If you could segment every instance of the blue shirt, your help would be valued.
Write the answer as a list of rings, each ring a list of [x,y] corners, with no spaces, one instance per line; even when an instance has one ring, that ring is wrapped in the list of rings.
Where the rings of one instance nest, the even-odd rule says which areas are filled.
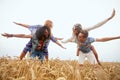
[[[85,42],[81,43],[80,41],[79,43],[79,47],[80,51],[84,52],[82,53],[87,53],[91,51],[91,43],[95,42],[95,38],[89,37],[88,37]]]
[[[42,49],[44,50],[44,52],[48,53],[48,46],[50,42],[51,39],[54,43],[57,41],[53,35],[52,35],[49,37],[51,38],[45,41]]]
[[[31,35],[33,36],[38,28],[42,27],[42,25],[30,25],[28,29],[31,31]]]

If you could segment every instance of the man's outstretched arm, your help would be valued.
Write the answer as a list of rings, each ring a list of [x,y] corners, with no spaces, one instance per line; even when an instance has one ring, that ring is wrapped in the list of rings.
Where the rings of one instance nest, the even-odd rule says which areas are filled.
[[[108,37],[100,38],[96,38],[96,42],[104,42],[113,40],[118,39],[120,39],[120,36],[115,36],[117,37]]]

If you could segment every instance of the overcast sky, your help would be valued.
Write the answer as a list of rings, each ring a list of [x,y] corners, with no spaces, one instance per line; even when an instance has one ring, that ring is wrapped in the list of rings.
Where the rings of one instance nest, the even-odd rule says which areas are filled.
[[[70,37],[71,37],[72,32],[72,28],[75,23],[80,23],[84,27],[88,27],[92,26],[101,21],[107,18],[111,15],[113,8],[116,10],[116,14],[114,18],[101,27],[92,31],[90,31],[89,36],[94,37],[100,37],[115,36],[120,35],[120,0],[0,0],[0,33],[8,32],[9,33],[13,33],[20,34],[18,33],[30,34],[30,31],[22,27],[13,24],[13,20],[14,21],[31,25],[39,24],[43,24],[46,19],[48,19],[52,20],[54,24],[53,31],[54,36],[59,37],[66,39]],[[99,57],[101,61],[119,61],[120,63],[120,40],[113,40],[115,41],[103,42],[97,42],[93,43],[98,53]],[[0,36],[0,56],[19,56],[29,39],[12,38],[8,38],[8,39],[2,36]],[[49,49],[49,57],[52,58],[68,59],[73,59],[77,60],[79,58],[77,57],[76,56],[76,44],[74,43],[63,44],[67,49],[65,50],[61,48],[52,42],[50,42]]]

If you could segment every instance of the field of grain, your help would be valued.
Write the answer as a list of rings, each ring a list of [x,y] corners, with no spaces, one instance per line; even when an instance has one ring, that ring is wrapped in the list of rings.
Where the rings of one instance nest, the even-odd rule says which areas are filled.
[[[75,60],[66,60],[52,59],[48,61],[50,62],[44,62],[42,65],[39,60],[21,60],[21,61],[16,58],[12,59],[9,57],[3,57],[1,58],[0,59],[0,80],[120,80],[120,62],[102,62],[102,66],[104,67],[97,66],[99,65],[93,66],[92,66],[86,62],[84,66],[82,67],[79,66],[77,61]]]

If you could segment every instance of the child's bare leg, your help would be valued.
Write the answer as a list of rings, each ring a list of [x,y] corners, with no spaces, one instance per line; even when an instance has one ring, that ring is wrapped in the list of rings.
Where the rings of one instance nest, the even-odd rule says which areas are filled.
[[[93,52],[97,61],[99,65],[101,65],[99,60],[98,57],[97,51],[95,49],[93,45],[91,45],[91,49]]]
[[[80,52],[80,49],[78,47],[77,50],[76,56],[79,56]]]

